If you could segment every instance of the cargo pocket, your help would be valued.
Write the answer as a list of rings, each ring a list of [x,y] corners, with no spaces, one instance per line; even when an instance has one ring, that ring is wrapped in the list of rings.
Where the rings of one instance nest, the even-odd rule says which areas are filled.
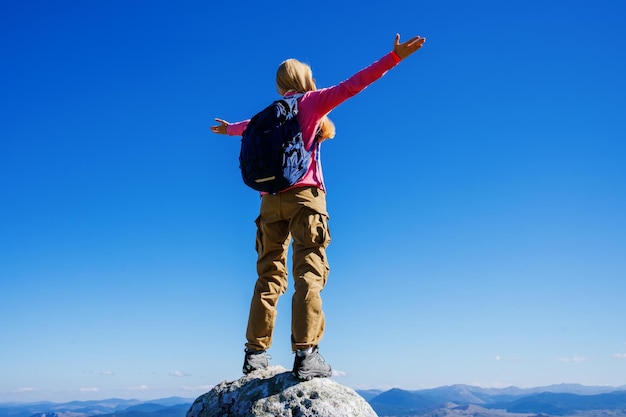
[[[326,249],[331,240],[328,224],[328,216],[320,213],[310,208],[303,208],[293,219],[291,231],[294,242],[293,247],[294,251],[293,256],[293,261],[294,277],[296,281],[296,293],[298,290],[299,286],[305,285],[306,288],[317,288],[318,292],[324,287],[330,270],[326,254]]]
[[[331,238],[330,232],[328,224],[328,216],[318,213],[316,214],[317,220],[316,226],[317,230],[316,234],[318,237],[318,243],[325,248],[330,244]]]
[[[293,237],[297,244],[307,247],[321,247],[325,248],[330,244],[331,238],[328,223],[328,216],[308,208],[303,208],[293,220],[291,231]]]

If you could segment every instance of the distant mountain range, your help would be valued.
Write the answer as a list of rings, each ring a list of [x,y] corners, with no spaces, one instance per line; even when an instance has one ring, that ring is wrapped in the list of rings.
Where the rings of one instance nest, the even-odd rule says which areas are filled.
[[[359,394],[368,401],[380,417],[466,417],[479,416],[483,417],[560,416],[595,417],[599,416],[626,417],[626,386],[618,387],[594,387],[575,384],[563,384],[551,386],[523,389],[515,387],[498,389],[477,387],[465,385],[454,385],[430,389],[411,391],[399,389],[382,390],[356,390]],[[187,411],[195,399],[174,397],[150,401],[114,399],[94,401],[77,401],[59,404],[50,402],[30,403],[0,403],[0,417],[185,417]]]
[[[563,416],[597,416],[607,412],[614,417],[626,416],[626,386],[618,387],[593,387],[574,384],[562,384],[550,386],[524,389],[515,387],[499,389],[489,389],[465,385],[455,385],[423,390],[411,391],[396,389],[380,392],[376,396],[376,391],[358,391],[370,404],[380,416],[435,416],[439,417],[470,416],[512,416],[516,414]]]
[[[42,402],[36,403],[21,403],[0,404],[0,417],[90,417],[94,416],[103,417],[184,417],[194,399],[174,397],[146,402],[135,400],[112,399],[89,401],[76,401],[65,403]]]

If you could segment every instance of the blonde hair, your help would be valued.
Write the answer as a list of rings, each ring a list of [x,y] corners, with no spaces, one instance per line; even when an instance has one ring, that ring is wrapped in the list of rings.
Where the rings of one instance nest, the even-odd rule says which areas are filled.
[[[307,65],[295,59],[287,59],[281,63],[277,70],[276,77],[276,84],[279,95],[284,95],[291,90],[298,93],[304,93],[309,91],[313,91],[317,89],[313,78],[311,68]],[[335,137],[335,127],[331,120],[326,115],[321,119],[317,134],[318,142]]]

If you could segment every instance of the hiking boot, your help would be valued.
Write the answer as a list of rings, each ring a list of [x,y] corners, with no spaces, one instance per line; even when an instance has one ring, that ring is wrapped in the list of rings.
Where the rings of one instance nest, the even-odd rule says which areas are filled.
[[[292,374],[297,378],[303,381],[307,381],[317,377],[328,377],[332,376],[332,371],[331,366],[327,363],[321,355],[317,346],[308,351],[309,350],[298,350],[296,353],[293,370]]]
[[[243,373],[247,374],[254,371],[264,369],[269,366],[269,361],[270,357],[265,350],[258,351],[246,348],[245,351],[245,357],[243,367]]]

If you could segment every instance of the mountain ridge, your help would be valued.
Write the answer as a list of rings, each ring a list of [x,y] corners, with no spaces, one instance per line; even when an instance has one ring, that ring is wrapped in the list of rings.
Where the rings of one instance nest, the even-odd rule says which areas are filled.
[[[467,406],[475,406],[485,410],[491,410],[486,414],[501,416],[517,414],[531,414],[556,416],[575,415],[582,417],[593,411],[616,411],[626,416],[626,389],[622,387],[588,387],[580,385],[561,384],[557,385],[524,389],[517,388],[489,389],[459,384],[430,389],[411,391],[396,389],[384,392],[368,401],[376,412],[386,416],[428,416],[436,414],[449,416],[460,415],[466,416],[474,414],[462,410]],[[476,413],[484,415],[485,411]]]
[[[606,410],[612,412],[613,417],[626,417],[626,384],[618,387],[604,386],[587,386],[580,384],[558,384],[539,387],[521,388],[513,386],[501,388],[485,388],[462,384],[455,384],[447,386],[418,390],[406,390],[398,388],[387,390],[356,390],[372,407],[380,416],[428,416],[435,415],[451,417],[466,417],[480,414],[495,417],[510,417],[531,414],[553,416],[576,415],[582,417],[594,415],[592,411]],[[117,398],[59,403],[42,401],[30,403],[0,403],[0,417],[185,417],[186,412],[194,401],[193,398],[170,397],[151,400],[121,399]]]

